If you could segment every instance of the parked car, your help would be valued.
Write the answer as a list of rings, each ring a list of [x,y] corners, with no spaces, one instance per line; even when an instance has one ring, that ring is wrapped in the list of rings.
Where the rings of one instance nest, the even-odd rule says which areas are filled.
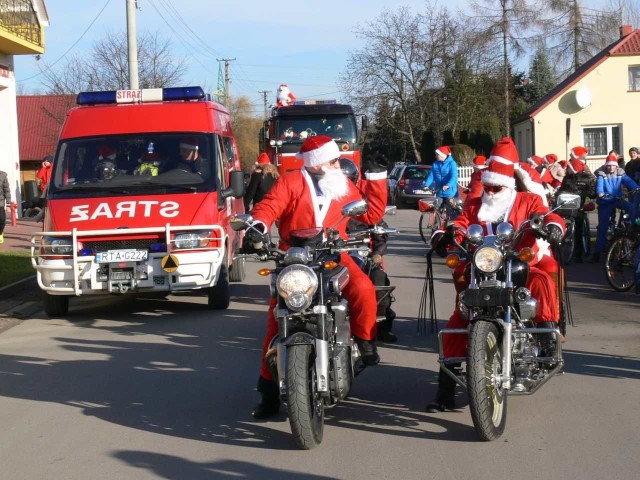
[[[388,180],[388,196],[390,205],[395,205],[399,207],[411,204],[417,204],[418,200],[425,198],[430,199],[435,198],[435,194],[429,189],[423,187],[424,180],[427,178],[431,166],[423,165],[396,165],[390,173]]]

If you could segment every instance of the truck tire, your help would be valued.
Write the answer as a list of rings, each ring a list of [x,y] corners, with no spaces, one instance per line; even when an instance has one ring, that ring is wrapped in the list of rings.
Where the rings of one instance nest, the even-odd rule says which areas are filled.
[[[228,272],[228,267],[226,264],[222,264],[219,277],[217,283],[213,287],[209,287],[208,292],[208,308],[214,310],[222,310],[227,309],[230,303],[229,277]]]
[[[43,300],[45,313],[50,317],[61,316],[68,314],[69,302],[69,296],[63,295],[51,295],[45,292]]]
[[[245,277],[245,262],[246,262],[245,258],[237,258],[233,260],[233,262],[229,274],[229,280],[232,282],[242,282]]]

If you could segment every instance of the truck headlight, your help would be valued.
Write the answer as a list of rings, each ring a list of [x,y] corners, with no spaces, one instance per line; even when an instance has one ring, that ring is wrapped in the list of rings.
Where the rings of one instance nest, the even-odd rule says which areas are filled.
[[[316,273],[309,267],[302,265],[291,265],[284,268],[277,277],[276,286],[279,295],[284,299],[287,306],[292,310],[297,311],[301,311],[305,309],[311,304],[312,298],[318,287],[318,282]]]
[[[207,247],[209,244],[211,232],[199,231],[194,231],[192,232],[188,232],[176,234],[174,240],[174,249],[194,249]]]
[[[503,255],[500,251],[492,247],[482,247],[477,250],[474,255],[474,263],[477,268],[483,272],[488,273],[492,273],[499,269],[502,263]]]
[[[67,255],[71,255],[73,251],[73,242],[71,238],[47,236],[43,238],[44,254]]]

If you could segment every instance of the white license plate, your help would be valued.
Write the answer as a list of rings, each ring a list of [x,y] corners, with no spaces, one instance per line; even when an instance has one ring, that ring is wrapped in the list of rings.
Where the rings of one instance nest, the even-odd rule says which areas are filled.
[[[417,194],[428,194],[431,193],[427,190],[415,190],[414,193]]]
[[[144,250],[108,250],[110,251],[97,253],[96,258],[97,263],[130,262],[148,260],[148,251]]]

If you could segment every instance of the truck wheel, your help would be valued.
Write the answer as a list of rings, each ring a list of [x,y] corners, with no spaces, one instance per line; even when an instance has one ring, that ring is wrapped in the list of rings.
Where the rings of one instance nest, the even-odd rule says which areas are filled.
[[[69,301],[69,297],[62,295],[51,295],[45,292],[44,293],[44,305],[45,313],[50,317],[66,315],[68,313]]]
[[[230,301],[229,281],[228,268],[226,264],[222,264],[220,271],[220,275],[215,286],[208,288],[208,305],[209,309],[218,310],[223,310],[228,308]]]
[[[233,260],[233,261],[229,275],[229,280],[232,282],[242,282],[245,277],[245,262],[246,262],[245,258],[237,258]]]

